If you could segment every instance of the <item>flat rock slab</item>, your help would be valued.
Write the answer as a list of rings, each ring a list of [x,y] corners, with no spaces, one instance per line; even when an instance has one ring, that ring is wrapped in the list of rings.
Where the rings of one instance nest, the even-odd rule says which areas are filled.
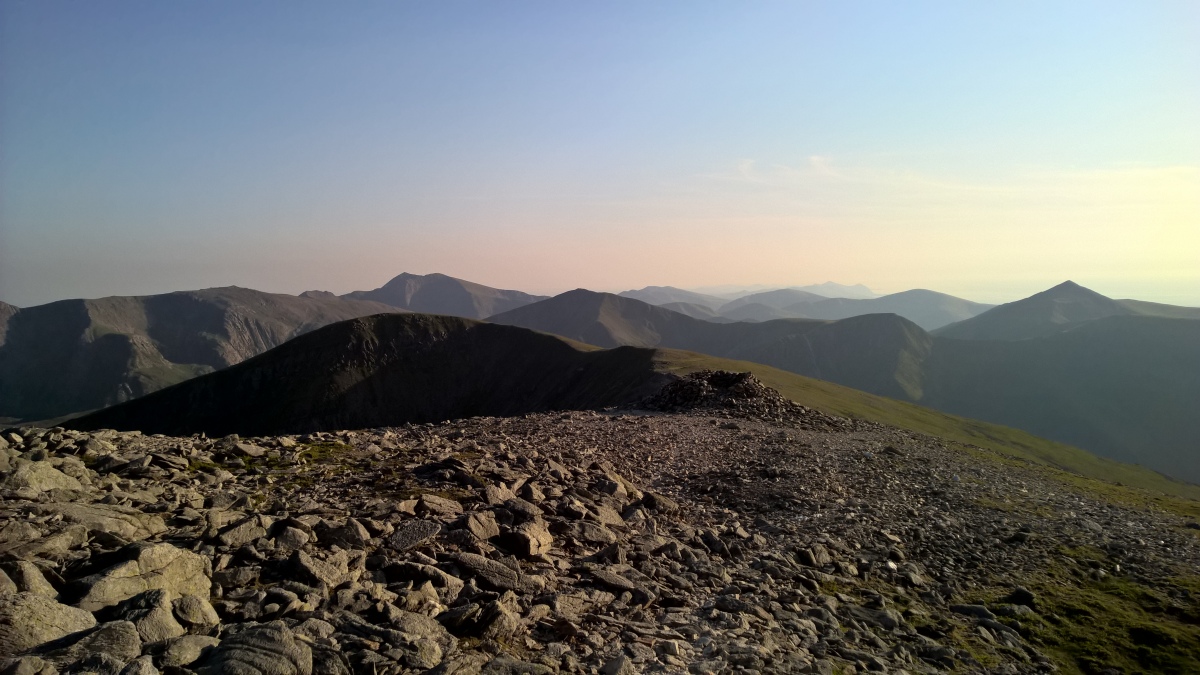
[[[86,668],[92,665],[97,666],[96,671],[103,672],[102,667],[116,665],[122,666],[141,655],[142,641],[134,624],[128,621],[116,621],[100,625],[86,632],[74,634],[39,647],[35,654],[59,667],[83,665],[86,673]]]
[[[20,593],[0,595],[0,657],[13,655],[49,641],[59,639],[69,634],[95,627],[96,621],[91,612],[61,604],[51,598],[35,593]]]
[[[78,480],[63,473],[44,461],[31,461],[24,459],[16,459],[15,467],[0,484],[0,488],[11,490],[30,489],[39,492],[56,489],[82,490],[83,486]]]
[[[405,551],[421,545],[433,538],[442,530],[441,524],[430,520],[419,519],[406,521],[397,526],[393,534],[388,537],[387,542],[390,547],[397,551]]]
[[[276,621],[247,628],[225,639],[215,647],[207,663],[198,670],[199,675],[313,675],[312,653],[307,644],[297,638],[283,622]]]
[[[460,568],[469,574],[483,581],[487,585],[497,590],[517,590],[520,586],[518,573],[502,564],[477,554],[463,553],[458,555],[455,559]]]
[[[61,516],[64,521],[84,526],[91,532],[100,532],[116,535],[128,541],[138,541],[163,532],[168,528],[159,516],[144,513],[134,508],[116,505],[67,503],[34,504],[29,508],[33,514],[41,516]]]
[[[172,592],[175,596],[186,595],[208,596],[211,585],[209,577],[210,560],[189,551],[167,544],[136,543],[122,549],[121,553],[126,560],[77,582],[83,591],[82,596],[75,604],[82,609],[93,611],[110,606],[149,590],[164,590]]]

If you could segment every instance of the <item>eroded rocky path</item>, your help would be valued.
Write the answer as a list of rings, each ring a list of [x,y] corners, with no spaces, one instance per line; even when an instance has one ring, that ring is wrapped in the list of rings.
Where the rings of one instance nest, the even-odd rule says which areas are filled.
[[[1184,516],[1116,505],[1027,468],[896,429],[833,418],[790,404],[750,379],[720,375],[682,381],[636,411],[546,414],[295,437],[206,439],[24,429],[7,432],[0,443],[0,655],[10,673],[255,673],[834,672],[1044,672],[1054,670],[1186,672],[1197,650],[1199,539]],[[1095,646],[1079,643],[1086,631],[1104,634]]]

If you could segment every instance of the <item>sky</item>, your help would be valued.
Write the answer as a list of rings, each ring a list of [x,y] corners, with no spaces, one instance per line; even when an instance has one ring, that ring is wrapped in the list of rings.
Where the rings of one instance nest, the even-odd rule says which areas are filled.
[[[307,2],[7,1],[0,3],[0,300],[25,307],[66,298],[142,294],[231,285],[277,292],[370,290],[398,274],[439,272],[502,288],[549,294],[579,287],[616,291],[650,285],[863,283],[880,293],[925,287],[984,302],[1009,302],[1070,279],[1107,295],[1200,306],[1200,4],[1190,0],[983,2],[633,2]]]

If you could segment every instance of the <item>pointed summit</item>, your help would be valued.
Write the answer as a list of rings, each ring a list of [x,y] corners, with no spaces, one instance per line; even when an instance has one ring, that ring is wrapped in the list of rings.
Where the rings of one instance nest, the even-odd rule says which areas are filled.
[[[1133,310],[1115,300],[1068,280],[1025,299],[1001,305],[970,319],[953,324],[937,331],[937,336],[960,339],[1013,341],[1041,337],[1061,332],[1078,324],[1110,316],[1135,314]]]
[[[422,275],[403,273],[390,280],[381,287],[370,291],[356,291],[341,297],[379,302],[410,311],[478,319],[536,302],[545,298],[513,290],[497,289],[437,273]]]

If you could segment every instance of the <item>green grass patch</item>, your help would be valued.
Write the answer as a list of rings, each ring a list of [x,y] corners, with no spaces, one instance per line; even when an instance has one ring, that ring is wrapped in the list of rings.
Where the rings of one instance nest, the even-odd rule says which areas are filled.
[[[1200,595],[1192,591],[1200,588],[1200,576],[1184,575],[1152,583],[1120,575],[1107,575],[1097,579],[1096,569],[1112,570],[1113,564],[1102,550],[1089,546],[1059,548],[1059,558],[1024,583],[1036,595],[1036,613],[1015,619],[1001,619],[1053,659],[1064,673],[1087,675],[1114,668],[1123,673],[1200,673]],[[996,589],[991,595],[976,599],[986,604],[995,603],[1005,592]]]

